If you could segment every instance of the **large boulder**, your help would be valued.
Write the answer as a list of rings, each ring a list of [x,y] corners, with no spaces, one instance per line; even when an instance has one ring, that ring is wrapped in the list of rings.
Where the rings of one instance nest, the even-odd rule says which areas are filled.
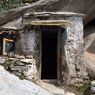
[[[21,80],[17,77],[16,76],[11,74],[5,70],[1,65],[0,68],[0,95],[55,95],[49,92],[50,91],[44,90],[44,89],[29,81],[25,80]]]
[[[86,66],[88,73],[88,74],[90,78],[90,79],[94,80],[93,79],[95,80],[95,54],[90,53],[86,52],[85,51],[86,62]]]
[[[16,76],[12,74],[11,74],[7,71],[5,70],[3,66],[0,66],[0,95],[76,95],[70,92],[68,92],[66,91],[65,93],[63,89],[58,88],[53,85],[48,84],[47,86],[45,82],[44,85],[42,81],[41,84],[42,85],[44,86],[39,86],[37,85],[32,82],[31,82],[27,80],[21,80]],[[36,82],[38,85],[39,81],[38,83]]]

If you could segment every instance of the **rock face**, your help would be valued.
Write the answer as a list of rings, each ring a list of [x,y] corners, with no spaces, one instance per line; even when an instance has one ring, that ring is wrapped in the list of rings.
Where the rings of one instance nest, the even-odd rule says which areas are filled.
[[[94,25],[95,21],[95,20],[93,21],[91,21],[85,28],[84,36],[85,50],[85,55],[87,62],[87,66],[86,66],[88,70],[89,76],[91,79],[95,79],[95,59],[94,61],[95,57],[95,23]]]
[[[87,23],[94,19],[95,17],[95,13],[94,15],[95,11],[94,12],[95,8],[94,5],[95,7],[95,1],[93,0],[87,0],[89,1],[85,0],[81,0],[79,1],[73,0],[57,0],[59,1],[54,0],[56,1],[53,3],[49,3],[49,5],[46,5],[44,9],[43,8],[42,6],[43,11],[45,8],[45,10],[58,11],[67,11],[71,12],[82,13],[86,15],[84,20],[85,22],[86,23]],[[51,7],[48,7],[49,6]]]
[[[93,21],[93,23],[92,21],[90,25],[89,23],[85,29],[84,36],[85,50],[90,53],[95,53],[94,47],[95,49],[95,43],[94,45],[95,41],[95,23],[94,25],[95,21]]]
[[[1,65],[0,67],[0,95],[7,95],[5,94],[10,95],[55,95],[51,93],[50,92],[45,90],[38,86],[33,83],[26,80],[22,80],[18,79],[19,78],[14,75],[10,74],[6,71],[4,69]]]
[[[95,80],[95,54],[93,54],[86,52],[85,56],[86,58],[86,66],[88,73],[88,74],[90,78],[90,79],[94,80],[93,79]]]
[[[76,95],[70,92],[66,92],[66,94],[63,89],[58,88],[53,85],[47,84],[49,85],[51,86],[44,85],[46,87],[44,89],[37,85],[32,82],[25,80],[21,80],[16,76],[12,74],[11,74],[5,70],[3,66],[0,66],[0,95]],[[54,92],[53,93],[54,90],[58,90]],[[43,85],[43,84],[42,82],[41,85]],[[52,89],[50,89],[51,87]],[[48,90],[49,88],[50,90]],[[52,90],[53,89],[53,92]],[[57,93],[59,94],[56,94]]]

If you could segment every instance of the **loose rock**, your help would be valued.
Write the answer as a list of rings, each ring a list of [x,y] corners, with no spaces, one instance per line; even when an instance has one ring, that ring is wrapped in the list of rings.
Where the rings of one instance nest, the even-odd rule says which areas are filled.
[[[6,60],[5,58],[0,57],[0,64],[4,64]]]
[[[76,94],[68,92],[64,95],[74,95]]]
[[[95,81],[92,81],[91,84],[91,93],[94,93],[95,95]]]

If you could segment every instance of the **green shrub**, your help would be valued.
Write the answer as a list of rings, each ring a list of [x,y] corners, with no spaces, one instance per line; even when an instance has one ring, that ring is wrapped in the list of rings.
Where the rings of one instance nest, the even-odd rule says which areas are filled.
[[[79,86],[73,85],[69,85],[69,87],[73,89],[79,93],[79,95],[90,95],[90,86],[91,80],[86,80],[82,85],[82,86],[77,85]]]
[[[4,0],[0,1],[0,12],[3,12],[13,8],[15,8],[23,5],[22,0]]]

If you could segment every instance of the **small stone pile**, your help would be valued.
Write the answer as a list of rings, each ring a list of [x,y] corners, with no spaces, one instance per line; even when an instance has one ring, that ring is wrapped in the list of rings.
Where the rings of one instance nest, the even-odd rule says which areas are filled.
[[[30,80],[35,79],[36,81],[37,77],[37,73],[36,62],[34,58],[33,59],[33,55],[32,57],[28,56],[27,57],[27,58],[20,56],[22,58],[8,58],[3,65],[4,65],[4,68],[8,71],[18,76],[19,76],[20,79],[26,79]]]
[[[0,58],[0,64],[1,64],[5,63],[6,59],[1,57]]]

